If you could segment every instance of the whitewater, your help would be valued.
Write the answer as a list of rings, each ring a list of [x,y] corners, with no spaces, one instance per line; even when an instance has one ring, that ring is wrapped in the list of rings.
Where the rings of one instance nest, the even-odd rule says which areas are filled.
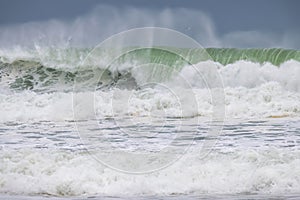
[[[296,50],[278,49],[231,49],[221,48],[195,49],[181,48],[177,49],[157,47],[131,51],[108,65],[107,60],[114,56],[114,48],[101,53],[101,57],[86,59],[92,50],[87,48],[67,48],[63,49],[43,48],[38,46],[34,49],[0,49],[0,192],[4,198],[14,198],[10,195],[21,195],[25,196],[83,198],[99,196],[103,198],[118,197],[133,197],[142,196],[150,199],[154,196],[181,197],[189,198],[198,197],[214,198],[223,195],[231,198],[255,195],[262,198],[266,195],[277,197],[297,197],[300,193],[300,62],[300,52]],[[214,92],[221,90],[212,84],[218,81],[212,69],[216,69],[222,81],[222,107],[216,107],[214,100]],[[191,63],[173,54],[173,50],[186,56]],[[209,55],[200,57],[204,51]],[[204,81],[208,76],[211,82]]]

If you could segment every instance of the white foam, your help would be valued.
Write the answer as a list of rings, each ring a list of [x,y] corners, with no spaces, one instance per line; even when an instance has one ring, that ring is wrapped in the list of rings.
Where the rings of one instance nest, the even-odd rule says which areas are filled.
[[[136,91],[122,90],[117,89],[106,92],[84,92],[76,94],[76,99],[79,104],[75,103],[76,119],[90,119],[95,117],[95,112],[97,117],[117,117],[128,116],[181,117],[187,117],[198,116],[211,117],[213,108],[210,91],[205,89],[196,89],[192,91],[181,88],[177,88],[175,91],[176,96],[169,93],[158,92],[154,90],[150,91],[143,95]],[[230,88],[225,88],[225,102],[226,118],[243,118],[247,119],[254,118],[262,118],[276,116],[300,117],[300,94],[285,90],[279,83],[274,82],[270,82],[254,88],[249,89],[244,87]],[[50,120],[54,121],[73,120],[73,110],[72,93],[55,93],[37,94],[33,92],[28,91],[20,93],[0,95],[0,121],[27,121]],[[93,101],[95,94],[95,102]]]
[[[248,61],[241,60],[234,63],[223,66],[221,64],[210,61],[201,62],[193,66],[187,66],[182,70],[180,75],[190,80],[190,84],[195,87],[200,88],[206,87],[205,81],[202,76],[204,75],[212,79],[217,79],[218,77],[211,73],[214,73],[213,68],[216,67],[218,68],[218,72],[223,82],[225,88],[229,87],[233,88],[238,87],[253,88],[258,87],[266,83],[271,82],[275,82],[279,83],[283,87],[291,91],[300,92],[300,79],[297,77],[300,73],[300,62],[292,60],[284,62],[279,66],[271,65],[273,64],[267,62],[262,64]]]
[[[300,173],[299,168],[300,160],[300,156],[299,152],[288,152],[283,150],[269,149],[270,150],[250,151],[245,150],[227,154],[214,152],[204,159],[198,158],[196,153],[187,154],[183,158],[167,168],[150,174],[135,175],[122,173],[106,168],[87,154],[57,151],[41,150],[3,151],[0,155],[0,192],[11,194],[24,194],[28,195],[39,194],[46,194],[63,196],[78,195],[120,195],[124,196],[137,195],[158,195],[187,194],[194,193],[198,194],[209,193],[231,194],[235,193],[270,193],[274,194],[299,193],[300,183]]]
[[[222,76],[225,86],[233,87],[237,87],[242,86],[249,88],[253,88],[261,85],[268,82],[277,82],[281,85],[286,89],[293,91],[300,92],[300,79],[297,77],[300,73],[300,63],[296,61],[291,60],[283,63],[278,67],[273,65],[269,63],[260,64],[247,61],[239,61],[235,63],[228,65],[224,67],[220,67],[220,72]]]
[[[38,94],[34,92],[29,91],[25,91],[20,93],[4,94],[0,94],[0,114],[0,121],[4,122],[7,121],[26,121],[49,120],[69,120],[73,119],[72,102],[72,95],[69,93],[52,93]]]
[[[72,101],[73,96],[71,92],[36,93],[28,90],[15,93],[10,91],[3,91],[0,95],[0,122],[20,120],[18,121],[39,120],[73,120],[73,102],[76,113],[77,111],[76,119],[89,119],[98,116],[152,116],[187,117],[198,116],[211,117],[213,113],[212,96],[213,90],[208,89],[202,78],[190,67],[184,68],[179,76],[183,76],[189,81],[191,88],[186,88],[187,84],[181,84],[180,79],[176,79],[172,82],[163,83],[158,87],[139,90],[121,90],[116,88],[108,91],[82,92],[74,95],[76,99]],[[300,72],[300,63],[295,61],[289,61],[284,63],[279,67],[274,66],[269,63],[261,64],[243,61],[241,61],[225,66],[217,64],[222,79],[224,83],[224,89],[226,118],[262,118],[275,116],[279,116],[299,117],[300,113],[300,80],[297,76]],[[200,63],[196,65],[201,73],[213,73],[208,68],[217,65],[209,61]],[[218,78],[214,74],[205,75],[211,79]]]

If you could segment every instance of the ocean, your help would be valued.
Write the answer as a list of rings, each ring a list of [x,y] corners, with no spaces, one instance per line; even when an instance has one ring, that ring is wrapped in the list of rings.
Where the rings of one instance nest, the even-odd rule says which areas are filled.
[[[285,49],[248,49],[168,47],[158,46],[149,48],[132,47],[122,48],[126,54],[116,56],[119,49],[114,47],[93,49],[89,48],[67,48],[37,47],[33,50],[22,48],[0,49],[0,199],[179,199],[300,199],[300,51]]]

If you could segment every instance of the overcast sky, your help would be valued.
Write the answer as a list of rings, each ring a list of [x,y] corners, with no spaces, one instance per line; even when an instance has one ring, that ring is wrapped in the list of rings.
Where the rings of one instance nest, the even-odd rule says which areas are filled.
[[[233,34],[241,31],[245,36],[253,31],[275,34],[274,38],[279,38],[279,36],[287,33],[288,37],[297,37],[300,27],[300,1],[296,0],[146,0],[70,0],[0,0],[0,29],[4,27],[31,22],[41,22],[53,19],[65,21],[71,21],[81,16],[84,16],[91,12],[95,7],[103,5],[108,5],[121,11],[127,8],[134,8],[143,12],[143,10],[157,11],[158,12],[165,9],[171,9],[184,8],[196,10],[208,16],[212,22],[217,35],[226,39],[234,37],[239,38]],[[144,26],[141,22],[138,26]],[[189,28],[195,28],[192,24]],[[298,37],[293,39],[299,41]],[[176,16],[182,18],[186,16]]]

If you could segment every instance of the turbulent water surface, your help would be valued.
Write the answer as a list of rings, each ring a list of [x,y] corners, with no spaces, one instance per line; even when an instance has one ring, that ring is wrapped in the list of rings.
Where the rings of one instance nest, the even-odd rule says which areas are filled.
[[[11,195],[54,196],[76,198],[77,196],[110,198],[110,196],[128,198],[142,195],[146,199],[164,196],[168,199],[178,198],[191,199],[195,197],[206,199],[222,198],[241,199],[251,197],[263,199],[267,197],[298,199],[300,192],[300,52],[295,50],[273,49],[177,49],[187,60],[169,51],[162,51],[158,48],[134,50],[108,64],[114,50],[100,52],[101,57],[84,59],[89,55],[90,49],[40,49],[34,51],[29,49],[0,50],[0,181],[0,193],[7,195],[2,197],[14,199]],[[224,118],[213,118],[219,112],[215,110],[213,93],[217,90],[211,82],[207,83],[201,76],[209,77],[212,82],[217,79],[210,69],[216,68],[222,80]],[[152,158],[146,159],[148,154],[159,155],[156,159]]]

